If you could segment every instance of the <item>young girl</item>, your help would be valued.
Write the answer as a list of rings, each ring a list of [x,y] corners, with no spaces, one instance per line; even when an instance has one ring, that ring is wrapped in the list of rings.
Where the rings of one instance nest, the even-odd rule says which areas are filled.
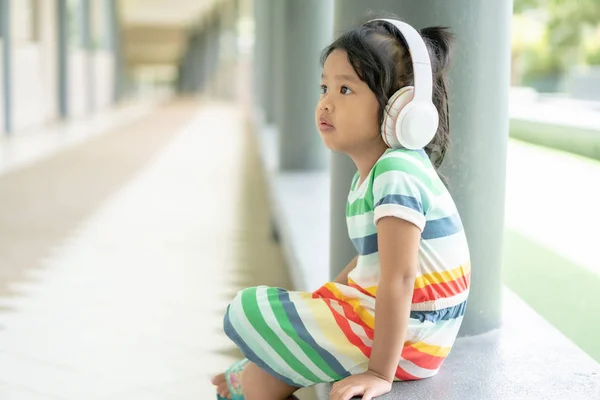
[[[448,108],[445,75],[449,60],[451,36],[445,28],[427,28],[420,31],[424,55],[430,54],[431,64],[424,84],[422,68],[413,58],[418,54],[417,48],[409,48],[405,27],[401,32],[394,21],[374,20],[342,35],[323,52],[321,97],[316,109],[316,121],[324,143],[330,150],[347,154],[356,163],[357,171],[351,185],[346,211],[349,234],[358,254],[333,282],[327,283],[314,293],[292,292],[278,288],[256,287],[241,291],[228,308],[224,323],[225,331],[247,357],[213,380],[220,398],[259,400],[282,400],[290,397],[298,388],[334,381],[330,399],[347,400],[356,395],[368,400],[389,392],[394,380],[415,380],[435,376],[452,347],[462,321],[469,288],[470,262],[467,242],[455,204],[436,170],[443,160],[449,140]],[[395,141],[393,115],[417,94],[425,98],[429,89],[428,100],[435,105],[433,122],[413,121],[419,129],[431,128],[433,139],[422,148],[410,150]],[[424,120],[432,113],[422,112],[418,117]],[[392,98],[399,90],[402,96]]]

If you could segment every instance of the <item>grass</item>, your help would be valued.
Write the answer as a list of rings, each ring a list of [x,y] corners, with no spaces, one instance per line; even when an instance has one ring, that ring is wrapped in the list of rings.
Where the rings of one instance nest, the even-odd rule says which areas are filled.
[[[598,362],[600,362],[600,276],[593,272],[557,254],[551,250],[512,230],[506,230],[505,237],[503,275],[505,284],[566,336]]]

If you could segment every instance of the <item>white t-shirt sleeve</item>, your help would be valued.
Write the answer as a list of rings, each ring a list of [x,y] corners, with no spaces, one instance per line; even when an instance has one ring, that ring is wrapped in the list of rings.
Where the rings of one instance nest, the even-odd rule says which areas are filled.
[[[382,217],[396,217],[410,222],[417,226],[422,232],[424,229],[426,221],[425,213],[426,207],[426,201],[424,192],[418,178],[406,172],[398,170],[391,170],[378,174],[375,178],[373,182],[374,218],[375,226]]]

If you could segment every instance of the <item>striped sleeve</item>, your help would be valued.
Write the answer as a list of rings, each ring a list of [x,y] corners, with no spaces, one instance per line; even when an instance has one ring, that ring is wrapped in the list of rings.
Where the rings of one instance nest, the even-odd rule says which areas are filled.
[[[376,225],[381,218],[390,216],[402,219],[410,222],[415,225],[423,232],[426,221],[425,213],[429,206],[429,200],[427,194],[417,175],[410,172],[414,169],[414,165],[409,165],[411,162],[398,157],[391,157],[381,161],[376,165],[373,184],[374,222]]]

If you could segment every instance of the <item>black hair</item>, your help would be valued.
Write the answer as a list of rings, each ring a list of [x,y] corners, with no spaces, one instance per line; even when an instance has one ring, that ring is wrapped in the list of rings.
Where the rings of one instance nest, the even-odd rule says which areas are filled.
[[[321,57],[321,66],[323,66],[328,56],[336,49],[341,49],[347,52],[349,62],[353,67],[360,79],[364,81],[375,94],[380,106],[379,119],[380,125],[383,120],[385,108],[389,99],[396,91],[405,86],[414,84],[412,65],[408,51],[408,47],[400,31],[392,24],[382,21],[372,21],[344,33],[323,51]],[[424,148],[436,169],[441,165],[448,147],[450,137],[449,128],[449,117],[446,75],[450,63],[451,47],[454,36],[447,27],[428,27],[419,31],[427,47],[431,59],[433,78],[433,102],[438,111],[439,117],[438,129],[434,139]]]

